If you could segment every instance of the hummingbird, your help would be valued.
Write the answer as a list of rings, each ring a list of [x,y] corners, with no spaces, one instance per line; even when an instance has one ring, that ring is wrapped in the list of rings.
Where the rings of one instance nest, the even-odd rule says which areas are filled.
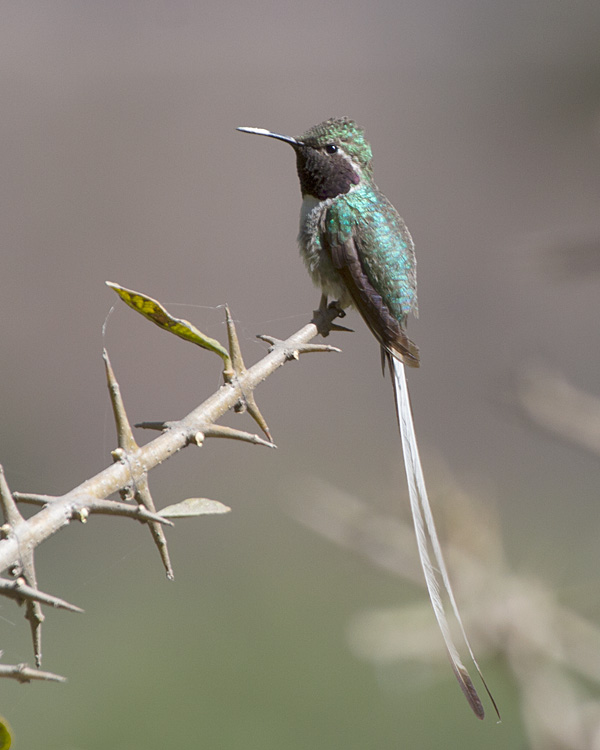
[[[441,590],[445,590],[469,654],[498,716],[497,706],[484,679],[465,630],[450,581],[427,494],[414,427],[404,365],[415,369],[420,363],[419,349],[405,334],[408,314],[418,314],[415,252],[413,240],[402,218],[374,182],[371,149],[363,131],[351,118],[330,118],[311,128],[298,138],[278,134],[262,128],[240,127],[239,131],[265,136],[286,142],[294,148],[302,198],[298,239],[301,255],[314,282],[322,291],[319,309],[322,313],[332,306],[343,317],[345,308],[356,307],[380,345],[383,365],[388,364],[393,384],[398,425],[401,436],[411,509],[419,554],[429,595],[454,673],[470,706],[478,718],[484,718],[483,705],[451,635]]]

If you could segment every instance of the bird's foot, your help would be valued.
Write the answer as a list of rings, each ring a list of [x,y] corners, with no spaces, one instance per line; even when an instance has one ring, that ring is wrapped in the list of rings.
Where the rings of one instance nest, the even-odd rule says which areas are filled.
[[[345,317],[346,313],[337,300],[327,304],[327,295],[323,295],[318,309],[313,311],[314,316],[311,322],[315,324],[320,335],[327,337],[331,331],[339,331],[354,332],[352,329],[333,323],[336,318],[341,318]]]

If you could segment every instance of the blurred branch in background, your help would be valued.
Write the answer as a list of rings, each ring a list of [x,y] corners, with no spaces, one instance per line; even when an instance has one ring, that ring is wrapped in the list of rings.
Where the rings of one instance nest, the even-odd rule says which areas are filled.
[[[571,280],[586,281],[597,278],[600,273],[600,231],[596,225],[590,226],[574,226],[557,231],[554,227],[552,233],[538,232],[537,237],[532,238],[534,246],[543,249],[544,270],[551,273],[562,280]]]
[[[0,677],[10,677],[20,681],[43,680],[64,681],[59,675],[41,671],[42,652],[41,647],[42,604],[77,612],[84,611],[64,600],[39,591],[34,562],[34,552],[41,543],[74,520],[85,523],[91,514],[98,513],[131,518],[148,526],[169,580],[174,578],[164,531],[164,525],[172,526],[170,518],[194,516],[226,512],[230,509],[218,502],[204,498],[191,498],[157,511],[149,489],[148,472],[188,445],[202,446],[207,437],[241,440],[252,444],[275,447],[268,427],[255,401],[253,390],[287,361],[298,359],[300,353],[315,351],[340,351],[333,346],[310,343],[320,329],[323,333],[339,313],[332,309],[284,341],[262,336],[271,346],[267,355],[249,369],[245,367],[230,311],[225,307],[229,344],[228,349],[200,332],[190,322],[172,317],[160,303],[145,295],[108,283],[128,305],[164,330],[219,355],[223,362],[223,385],[210,397],[181,420],[170,422],[146,422],[136,426],[162,431],[160,436],[141,447],[136,442],[107,352],[103,353],[107,380],[117,431],[118,447],[112,451],[114,464],[60,497],[12,492],[0,466],[0,504],[4,521],[0,529],[0,571],[8,571],[9,578],[0,578],[0,594],[25,606],[25,616],[30,624],[37,671],[24,664],[0,666]],[[268,439],[233,428],[214,424],[230,409],[239,412],[247,411],[261,428]],[[19,512],[18,502],[41,506],[40,510],[27,519]],[[107,499],[115,493],[119,494],[121,501]]]
[[[466,627],[475,648],[482,655],[503,657],[520,693],[520,704],[531,748],[539,750],[600,750],[600,699],[593,694],[600,689],[600,629],[558,602],[550,587],[542,582],[510,570],[506,562],[498,522],[481,504],[445,480],[443,501],[448,531],[445,547]],[[320,483],[293,506],[293,515],[306,526],[339,545],[358,553],[372,563],[410,582],[423,586],[411,524],[379,512],[353,496]],[[372,610],[357,615],[349,624],[348,641],[353,653],[379,667],[384,667],[398,661],[426,663],[433,666],[445,664],[447,657],[425,598],[422,605],[409,605],[398,609]]]
[[[520,381],[517,393],[519,402],[526,416],[536,424],[568,441],[586,449],[595,455],[600,457],[600,399],[584,393],[568,383],[566,379],[540,366],[530,366],[524,373]]]

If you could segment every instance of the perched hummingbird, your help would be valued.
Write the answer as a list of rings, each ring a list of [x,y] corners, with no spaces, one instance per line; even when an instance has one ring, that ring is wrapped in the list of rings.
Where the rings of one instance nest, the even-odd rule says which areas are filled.
[[[409,312],[417,314],[416,265],[413,240],[405,224],[394,207],[379,190],[373,180],[372,152],[362,129],[350,118],[333,118],[314,126],[297,138],[277,134],[261,128],[239,127],[240,131],[262,135],[281,140],[291,145],[296,153],[297,170],[302,194],[299,240],[301,254],[314,281],[323,291],[319,310],[325,311],[330,295],[334,300],[333,305],[340,311],[352,305],[356,307],[381,346],[383,362],[387,360],[393,381],[396,407],[418,549],[429,594],[455,675],[474,713],[480,718],[484,718],[484,709],[472,681],[452,639],[440,591],[440,583],[444,587],[470,655],[497,713],[498,709],[482,675],[467,637],[451,586],[427,495],[413,422],[404,366],[419,367],[419,349],[406,335],[406,323]]]

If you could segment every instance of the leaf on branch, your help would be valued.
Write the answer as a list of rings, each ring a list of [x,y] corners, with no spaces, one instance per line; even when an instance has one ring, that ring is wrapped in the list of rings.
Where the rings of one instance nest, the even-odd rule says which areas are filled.
[[[0,750],[8,750],[11,746],[12,739],[10,729],[8,724],[4,718],[0,716]]]
[[[62,683],[66,682],[66,677],[57,674],[28,667],[27,664],[21,663],[22,664],[10,665],[0,664],[0,678],[14,679],[21,683],[28,683],[35,680],[40,681],[49,681]],[[2,750],[2,746],[0,744],[0,750]]]
[[[228,438],[247,442],[272,448],[278,447],[271,441],[269,442],[264,440],[257,435],[226,426],[213,424],[206,428],[201,432],[196,434],[196,444],[201,445],[204,437]]]
[[[167,518],[188,517],[210,514],[220,514],[230,512],[231,508],[218,501],[213,500],[206,498],[189,498],[179,503],[168,506],[160,511],[160,515]]]
[[[123,287],[115,283],[107,281],[106,284],[115,291],[126,304],[160,327],[188,341],[217,354],[222,358],[226,369],[231,369],[231,363],[229,354],[225,347],[217,340],[207,336],[201,332],[188,321],[174,317],[156,300],[146,295]]]

